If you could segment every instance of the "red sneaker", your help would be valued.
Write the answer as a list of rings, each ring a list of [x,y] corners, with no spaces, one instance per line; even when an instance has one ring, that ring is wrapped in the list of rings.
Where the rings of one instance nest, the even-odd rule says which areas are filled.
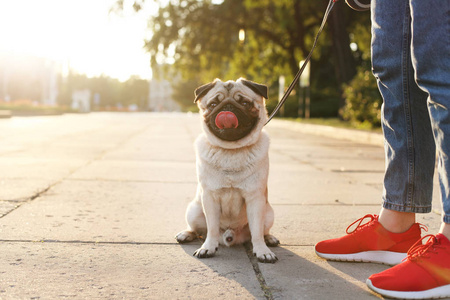
[[[377,274],[370,276],[366,283],[374,291],[384,296],[395,298],[408,299],[425,299],[450,297],[450,242],[442,233],[435,236],[431,235],[426,235],[423,239],[428,238],[427,242],[422,245],[422,240],[418,241],[418,243],[408,251],[408,256],[403,263]]]
[[[327,240],[318,243],[315,247],[316,254],[320,257],[330,260],[345,261],[370,262],[381,263],[391,265],[399,264],[405,258],[409,248],[421,238],[421,228],[425,228],[418,223],[413,224],[409,230],[403,233],[392,233],[385,229],[378,221],[378,216],[369,214],[359,219],[346,228],[347,235],[339,238]],[[349,229],[358,222],[355,229],[351,231]],[[362,224],[365,219],[371,219],[367,222]]]

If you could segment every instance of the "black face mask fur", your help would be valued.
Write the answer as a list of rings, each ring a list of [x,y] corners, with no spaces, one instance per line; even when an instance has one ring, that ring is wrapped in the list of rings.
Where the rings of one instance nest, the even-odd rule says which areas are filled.
[[[236,141],[243,138],[249,134],[259,121],[259,111],[251,101],[239,101],[243,99],[235,100],[231,98],[228,98],[220,103],[214,102],[214,104],[218,106],[207,108],[211,111],[205,117],[205,122],[212,133],[220,139],[227,141]],[[257,94],[268,100],[268,90],[267,86],[260,84],[241,78],[240,77],[240,82]],[[195,103],[212,89],[215,85],[216,81],[202,85],[195,90]],[[224,87],[228,90],[232,89],[233,84],[231,83]],[[222,117],[230,118],[223,123]],[[217,117],[221,113],[226,115],[224,115]],[[220,127],[218,125],[218,119]]]
[[[247,103],[245,106],[237,102],[230,98],[223,101],[216,106],[208,115],[205,120],[212,133],[219,138],[226,141],[236,141],[244,137],[249,134],[258,122],[259,119],[258,112],[254,107],[252,103]],[[235,115],[237,122],[236,126],[232,126],[231,128],[221,128],[217,126],[217,116],[222,112],[230,112]]]

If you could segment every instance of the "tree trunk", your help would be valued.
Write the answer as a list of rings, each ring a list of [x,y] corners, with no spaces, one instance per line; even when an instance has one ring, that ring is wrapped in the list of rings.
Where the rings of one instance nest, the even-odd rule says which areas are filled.
[[[329,21],[329,28],[330,28],[333,46],[333,50],[335,63],[335,72],[341,95],[342,95],[342,84],[347,83],[356,75],[356,62],[351,52],[349,35],[345,27],[343,5],[336,5],[333,12],[330,14]],[[345,99],[341,96],[340,107],[342,108],[345,104]]]

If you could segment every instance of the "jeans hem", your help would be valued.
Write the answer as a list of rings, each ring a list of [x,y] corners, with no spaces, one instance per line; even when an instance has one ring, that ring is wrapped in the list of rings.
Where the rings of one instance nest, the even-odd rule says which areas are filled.
[[[409,206],[401,204],[397,204],[391,203],[386,200],[383,200],[383,205],[382,203],[383,208],[396,211],[402,212],[421,213],[427,213],[431,212],[432,208],[431,206]],[[450,220],[450,215],[449,217],[449,222]]]
[[[450,224],[450,215],[444,215],[443,218],[443,222],[447,224]]]

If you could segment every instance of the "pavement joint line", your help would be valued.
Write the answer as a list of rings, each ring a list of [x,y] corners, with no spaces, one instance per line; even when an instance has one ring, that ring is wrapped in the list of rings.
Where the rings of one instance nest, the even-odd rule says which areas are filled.
[[[107,245],[180,245],[176,242],[130,242],[98,241],[92,241],[86,240],[88,241],[78,240],[62,240],[46,239],[38,240],[16,239],[0,239],[0,243],[33,243],[35,244],[40,243],[45,244],[43,243],[54,244],[74,244]]]
[[[30,197],[28,201],[32,201],[37,198],[44,194],[49,190],[55,185],[59,183],[57,182],[54,183],[50,185],[46,188],[38,192],[32,196]]]
[[[384,175],[385,171],[383,170],[348,170],[332,169],[331,172],[340,173],[373,173],[383,173]]]
[[[0,200],[0,202],[17,203],[22,203],[26,202],[30,200],[30,197],[22,197],[24,198],[10,199],[4,199]]]
[[[274,149],[270,151],[272,151],[279,154],[280,155],[288,157],[290,159],[303,165],[311,166],[313,168],[319,171],[326,171],[325,169],[313,163],[313,162],[300,159],[287,151],[278,149]]]
[[[60,181],[55,182],[52,184],[51,184],[44,189],[35,193],[35,194],[30,197],[21,198],[24,200],[9,200],[11,201],[5,200],[6,201],[11,202],[16,204],[16,206],[7,212],[1,215],[0,214],[0,219],[6,216],[19,208],[24,204],[31,202],[44,194],[54,186],[61,182],[63,180],[58,180]]]
[[[199,182],[195,181],[172,181],[152,180],[131,180],[111,179],[95,178],[95,181],[104,182],[127,182],[148,183],[154,183],[175,184],[196,184]],[[63,180],[72,181],[92,181],[92,179],[82,178],[66,178]]]
[[[267,284],[263,275],[259,267],[258,261],[256,257],[253,254],[253,248],[251,242],[247,242],[243,244],[243,245],[246,251],[248,257],[255,273],[257,279],[260,285],[262,291],[266,300],[274,300],[271,287],[267,285]]]
[[[350,203],[352,204],[333,200],[333,202],[331,203],[275,203],[271,202],[271,206],[361,206],[359,207],[368,206],[380,206],[380,204],[378,203],[356,204]]]
[[[44,194],[53,187],[61,183],[77,172],[77,171],[90,165],[95,161],[101,160],[108,152],[116,150],[123,146],[127,142],[146,131],[152,125],[147,125],[147,126],[128,136],[124,139],[119,142],[117,142],[115,146],[110,149],[104,149],[98,156],[93,158],[82,164],[70,172],[70,173],[63,177],[50,184],[44,189],[40,191],[29,197],[24,197],[22,201],[18,203],[15,207],[4,214],[0,215],[0,219],[6,216],[16,210],[20,208],[23,204],[31,202]],[[58,137],[57,139],[68,137],[66,136],[62,137]],[[21,149],[22,152],[26,149]],[[45,143],[48,145],[48,142]]]
[[[279,244],[279,247],[313,247],[316,245],[312,244],[286,244],[282,243],[284,244]]]

